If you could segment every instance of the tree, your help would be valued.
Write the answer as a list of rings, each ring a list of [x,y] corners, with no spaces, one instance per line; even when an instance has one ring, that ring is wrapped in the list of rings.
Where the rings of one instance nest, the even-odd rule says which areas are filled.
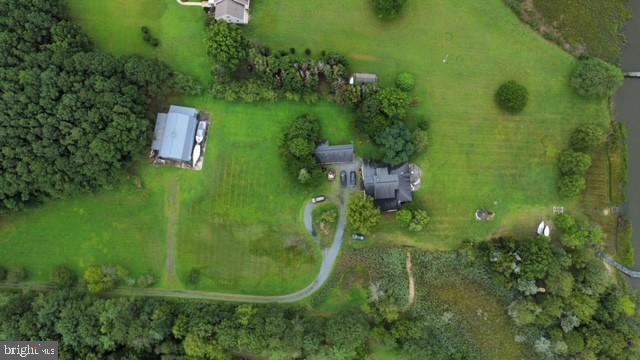
[[[606,135],[602,128],[598,126],[589,124],[588,125],[584,125],[576,129],[572,134],[570,139],[570,143],[571,147],[574,151],[583,152],[587,152],[591,151],[600,145],[604,143],[606,139]]]
[[[396,88],[385,88],[378,92],[375,97],[379,104],[382,113],[389,118],[394,119],[403,119],[406,115],[408,106],[410,103],[411,99],[408,94]]]
[[[402,8],[406,2],[406,0],[372,0],[373,7],[376,14],[379,18],[387,20],[392,19],[398,17],[400,13]]]
[[[87,286],[88,291],[92,293],[100,293],[112,289],[116,286],[116,282],[117,278],[113,274],[106,271],[105,267],[101,266],[95,265],[88,267],[84,274],[83,278]]]
[[[414,90],[416,84],[416,80],[415,75],[412,74],[407,72],[403,72],[397,75],[395,84],[399,89],[406,92],[410,92]]]
[[[314,116],[307,114],[298,117],[284,132],[281,142],[280,149],[288,169],[292,176],[301,184],[308,184],[314,179],[319,179],[322,173],[320,166],[314,154],[314,151],[321,138],[321,130],[319,120]]]
[[[505,83],[500,86],[495,94],[495,100],[500,108],[512,114],[520,113],[526,106],[528,101],[528,90],[517,82],[512,80]]]
[[[7,277],[7,270],[4,266],[0,266],[0,281],[5,281]]]
[[[359,192],[353,195],[349,203],[347,217],[348,222],[350,229],[356,233],[365,235],[369,234],[372,228],[376,226],[379,222],[381,217],[379,209],[375,207],[373,199],[361,192]]]
[[[590,167],[592,161],[590,155],[584,153],[568,150],[561,154],[558,163],[559,169],[562,175],[585,175]]]
[[[379,136],[376,141],[382,148],[384,155],[383,161],[392,166],[396,166],[408,162],[410,157],[415,153],[415,146],[413,142],[413,138],[410,132],[403,123],[397,122],[390,127],[384,130]]]
[[[583,176],[575,175],[561,177],[558,186],[558,191],[561,197],[567,199],[574,198],[583,193],[586,188],[586,181]]]
[[[304,184],[308,183],[312,178],[311,175],[307,169],[303,168],[299,171],[298,179],[299,183]]]
[[[247,42],[242,33],[241,29],[236,25],[228,23],[224,21],[216,21],[209,25],[207,34],[208,52],[215,64],[229,71],[234,71],[247,57]]]
[[[76,274],[72,270],[67,267],[63,265],[60,265],[55,267],[52,271],[50,280],[56,287],[61,288],[66,288],[70,287],[74,285],[76,281]]]
[[[295,138],[289,141],[288,146],[290,153],[295,156],[300,158],[303,157],[308,156],[313,153],[315,148],[314,144],[310,141],[306,139],[302,138]]]
[[[6,281],[10,283],[19,283],[24,281],[28,279],[29,277],[29,273],[25,267],[19,266],[18,267],[10,268],[8,272],[6,277]]]
[[[541,311],[539,306],[533,302],[525,300],[518,300],[511,303],[508,307],[508,313],[517,325],[520,326],[528,325],[534,323],[536,319],[536,317]]]
[[[605,98],[613,95],[622,84],[624,80],[624,75],[621,69],[602,60],[595,58],[580,60],[577,65],[571,77],[571,84],[578,95],[589,98]]]

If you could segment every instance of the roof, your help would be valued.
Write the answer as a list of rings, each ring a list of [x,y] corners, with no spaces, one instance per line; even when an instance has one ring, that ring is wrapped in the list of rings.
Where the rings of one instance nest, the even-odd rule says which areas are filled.
[[[413,201],[409,168],[407,164],[395,168],[391,168],[370,163],[365,163],[363,167],[363,181],[366,194],[373,197],[375,204],[384,211],[398,210],[402,204]]]
[[[376,74],[361,73],[355,73],[352,75],[351,82],[352,84],[371,83],[375,83],[379,80]]]
[[[219,0],[215,2],[215,19],[226,18],[232,18],[239,22],[244,23],[248,21],[248,16],[249,0]]]
[[[198,112],[196,109],[172,105],[168,113],[159,113],[157,117],[156,126],[154,134],[154,140],[152,144],[152,149],[157,151],[160,158],[179,161],[191,161],[193,148],[195,141],[195,133],[198,122],[197,118]]]
[[[318,146],[315,151],[315,155],[320,163],[325,165],[329,164],[333,164],[346,163],[354,161],[355,157],[354,147],[352,144],[346,145],[337,145],[331,146],[327,141]]]

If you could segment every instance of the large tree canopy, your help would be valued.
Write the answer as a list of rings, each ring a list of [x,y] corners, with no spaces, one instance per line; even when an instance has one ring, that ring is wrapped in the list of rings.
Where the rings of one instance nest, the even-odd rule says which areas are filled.
[[[167,66],[157,61],[137,57],[117,58],[93,50],[89,40],[76,26],[65,19],[65,10],[60,0],[27,0],[23,1],[0,1],[0,151],[0,209],[20,209],[24,204],[37,202],[46,198],[59,197],[73,190],[91,190],[105,185],[145,142],[150,125],[145,116],[149,99],[171,91],[178,78]]]

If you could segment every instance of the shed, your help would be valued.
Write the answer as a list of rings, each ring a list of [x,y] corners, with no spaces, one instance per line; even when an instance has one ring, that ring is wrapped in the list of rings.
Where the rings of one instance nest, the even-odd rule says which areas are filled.
[[[192,159],[192,154],[195,142],[195,135],[198,122],[198,110],[191,108],[172,105],[168,113],[158,113],[152,146],[152,150],[157,151],[160,158],[177,161],[183,161],[190,162]]]
[[[349,82],[351,85],[364,84],[376,83],[378,82],[378,78],[376,74],[360,73],[354,73],[351,77]]]

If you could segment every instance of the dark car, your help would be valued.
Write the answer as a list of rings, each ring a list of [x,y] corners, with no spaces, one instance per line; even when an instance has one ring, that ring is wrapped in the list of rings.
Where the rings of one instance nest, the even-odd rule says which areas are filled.
[[[356,184],[356,173],[355,171],[351,171],[350,174],[350,184],[353,186],[357,185]]]
[[[344,170],[340,172],[340,180],[342,185],[345,186],[346,186],[347,182],[347,177],[346,170],[345,172]]]
[[[352,234],[352,240],[360,241],[364,241],[365,240],[365,236],[360,234]]]

